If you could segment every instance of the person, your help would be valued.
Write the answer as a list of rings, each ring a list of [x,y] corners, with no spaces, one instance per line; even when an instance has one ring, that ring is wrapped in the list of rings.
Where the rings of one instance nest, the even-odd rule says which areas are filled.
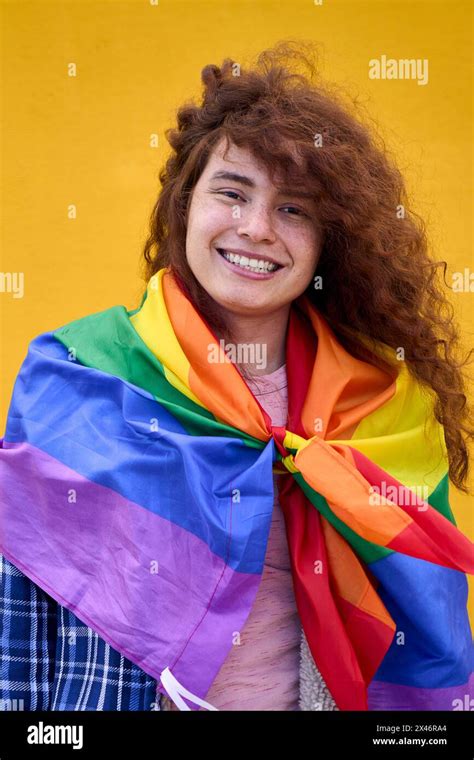
[[[472,544],[457,528],[448,500],[448,480],[467,493],[469,418],[462,365],[454,351],[459,331],[446,309],[447,299],[430,255],[423,223],[409,208],[404,180],[371,131],[329,88],[314,80],[312,57],[287,41],[261,53],[255,67],[244,71],[233,59],[203,67],[203,101],[184,103],[167,135],[172,151],[160,176],[162,187],[150,218],[150,233],[142,252],[147,289],[135,310],[115,306],[34,338],[15,385],[0,457],[2,478],[2,684],[0,700],[22,699],[27,709],[219,709],[223,710],[376,709],[452,709],[472,686],[466,572],[472,572]],[[307,63],[312,77],[293,71],[287,57]],[[302,684],[303,646],[313,679]]]

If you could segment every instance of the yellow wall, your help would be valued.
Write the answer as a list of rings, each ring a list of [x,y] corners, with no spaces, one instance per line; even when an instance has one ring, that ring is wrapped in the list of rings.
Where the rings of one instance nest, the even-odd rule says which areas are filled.
[[[455,271],[474,270],[472,255],[472,6],[470,2],[324,1],[319,5],[309,0],[198,0],[120,1],[62,0],[56,2],[3,0],[2,90],[2,272],[25,272],[25,293],[21,300],[0,292],[1,338],[1,425],[2,433],[14,380],[31,338],[81,316],[120,303],[135,308],[144,284],[138,279],[138,262],[158,184],[158,171],[167,152],[164,130],[173,123],[174,110],[186,98],[200,94],[200,68],[230,55],[243,64],[257,52],[285,37],[313,39],[323,44],[323,74],[362,99],[398,160],[419,213],[428,220],[434,256],[448,260],[448,282]],[[368,60],[382,57],[428,59],[429,82],[424,86],[412,80],[370,80]],[[474,332],[473,293],[461,292],[453,298],[467,345]],[[473,537],[472,499],[452,491],[452,507],[461,530]],[[69,204],[77,206],[77,219],[68,219]],[[152,133],[159,134],[158,147],[149,147]],[[77,76],[67,76],[70,63],[77,65]],[[474,611],[471,579],[471,615]]]

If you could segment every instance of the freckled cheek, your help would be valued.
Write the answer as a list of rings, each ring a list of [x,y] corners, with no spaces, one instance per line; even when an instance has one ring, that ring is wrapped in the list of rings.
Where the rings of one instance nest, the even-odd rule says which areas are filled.
[[[225,207],[219,208],[220,207],[202,205],[197,207],[193,215],[193,223],[194,229],[198,232],[200,237],[208,236],[213,237],[221,231],[231,226],[233,222],[231,210]]]
[[[291,240],[287,240],[287,247],[291,254],[293,261],[293,266],[295,270],[304,274],[307,271],[313,271],[318,257],[319,249],[319,239],[313,233],[303,233],[293,236]]]
[[[235,227],[238,223],[238,221],[232,218],[231,210],[227,208],[220,209],[214,209],[206,214],[206,220],[204,223],[210,239],[215,238],[227,230]]]
[[[222,235],[229,227],[229,215],[211,210],[205,206],[196,206],[190,216],[187,231],[187,247],[193,258],[206,249],[209,250],[215,242],[217,242]]]

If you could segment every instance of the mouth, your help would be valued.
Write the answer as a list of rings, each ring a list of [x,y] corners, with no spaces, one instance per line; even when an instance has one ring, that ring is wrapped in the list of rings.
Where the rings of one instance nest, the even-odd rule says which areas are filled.
[[[274,276],[280,270],[285,268],[266,259],[251,258],[228,252],[224,249],[220,248],[215,249],[225,264],[238,274],[255,279],[268,279]]]

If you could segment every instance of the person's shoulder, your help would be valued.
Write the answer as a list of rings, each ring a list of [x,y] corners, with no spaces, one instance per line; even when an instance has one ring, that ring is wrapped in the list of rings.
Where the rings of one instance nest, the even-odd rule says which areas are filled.
[[[66,322],[38,333],[30,339],[28,346],[37,347],[43,347],[56,341],[61,340],[61,336],[72,335],[87,332],[91,335],[94,331],[114,322],[121,318],[127,318],[128,313],[126,307],[122,305],[114,305],[101,310],[85,314]]]
[[[127,327],[129,322],[129,313],[124,305],[114,305],[100,311],[89,313],[35,335],[26,344],[26,358],[27,362],[36,361],[54,361],[74,358],[79,346],[106,346],[116,339]]]

